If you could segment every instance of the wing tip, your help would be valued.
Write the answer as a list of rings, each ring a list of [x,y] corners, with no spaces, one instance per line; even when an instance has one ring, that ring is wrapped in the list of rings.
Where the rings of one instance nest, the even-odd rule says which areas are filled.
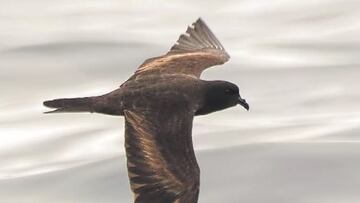
[[[174,53],[189,52],[204,49],[213,49],[222,51],[226,53],[225,49],[210,29],[206,24],[204,20],[200,17],[198,17],[196,21],[190,26],[189,25],[185,33],[180,36],[176,43],[172,47],[169,52],[170,53]]]
[[[198,17],[196,21],[191,25],[195,25],[194,26],[197,24],[201,24],[206,25],[205,21],[201,18],[203,17]]]
[[[192,24],[196,24],[200,23],[205,24],[204,19],[203,21],[202,17],[198,17],[197,20]]]

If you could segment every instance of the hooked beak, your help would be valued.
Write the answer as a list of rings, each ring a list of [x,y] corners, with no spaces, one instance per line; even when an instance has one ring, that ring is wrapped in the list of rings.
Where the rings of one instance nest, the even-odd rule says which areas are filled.
[[[249,105],[246,101],[246,100],[241,98],[240,96],[238,99],[238,104],[239,104],[244,107],[248,112],[249,110]]]

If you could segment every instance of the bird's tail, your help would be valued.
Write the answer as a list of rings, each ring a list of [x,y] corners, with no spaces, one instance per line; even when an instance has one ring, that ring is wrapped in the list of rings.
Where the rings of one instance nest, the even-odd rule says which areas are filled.
[[[68,98],[60,99],[50,100],[43,102],[43,105],[50,108],[54,108],[56,110],[45,112],[46,113],[53,113],[72,112],[92,112],[94,111],[94,107],[95,97],[84,97],[82,98]]]

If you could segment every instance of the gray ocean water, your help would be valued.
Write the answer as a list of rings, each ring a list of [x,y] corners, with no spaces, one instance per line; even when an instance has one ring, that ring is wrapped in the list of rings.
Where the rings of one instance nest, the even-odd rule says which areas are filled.
[[[165,53],[192,22],[201,16],[218,37],[232,58],[227,64],[207,70],[203,75],[203,79],[210,80],[218,79],[231,81],[239,85],[241,94],[250,103],[251,109],[249,113],[239,107],[197,118],[194,122],[193,138],[201,171],[201,189],[199,202],[214,203],[222,202],[237,203],[360,203],[360,127],[360,0],[323,0],[309,1],[286,0],[174,1],[157,0],[153,1],[140,1],[90,0],[86,1],[54,0],[10,1],[0,0],[0,203],[108,203],[131,202],[132,198],[127,177],[124,156],[124,118],[93,114],[67,114],[45,115],[42,101],[53,98],[97,95],[113,90],[126,80],[145,59]]]

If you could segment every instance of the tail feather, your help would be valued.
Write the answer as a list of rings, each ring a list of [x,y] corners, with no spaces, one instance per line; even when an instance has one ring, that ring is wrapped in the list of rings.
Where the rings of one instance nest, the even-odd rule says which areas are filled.
[[[43,105],[50,108],[54,108],[56,110],[45,112],[46,113],[53,113],[72,112],[93,112],[93,108],[94,98],[92,97],[84,97],[82,98],[68,98],[60,99],[50,100],[43,102]]]

